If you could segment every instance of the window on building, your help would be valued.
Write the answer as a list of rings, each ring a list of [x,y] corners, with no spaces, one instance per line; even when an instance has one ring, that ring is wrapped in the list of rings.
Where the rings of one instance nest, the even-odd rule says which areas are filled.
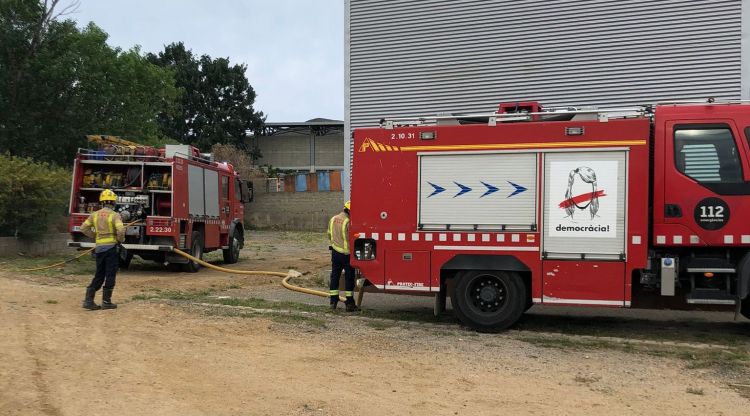
[[[674,137],[675,149],[675,161],[677,169],[687,176],[701,183],[738,183],[743,182],[740,160],[735,142],[730,129],[719,127],[701,127],[681,126],[675,129]]]

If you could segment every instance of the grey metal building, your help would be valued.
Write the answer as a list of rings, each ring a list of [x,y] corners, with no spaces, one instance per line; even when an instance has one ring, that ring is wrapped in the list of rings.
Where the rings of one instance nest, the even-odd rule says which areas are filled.
[[[495,110],[500,101],[538,100],[544,105],[636,105],[663,101],[712,97],[730,99],[750,99],[750,0],[555,0],[502,1],[475,0],[345,0],[345,137],[355,127],[374,125],[384,116],[407,116],[445,112],[487,112]],[[349,145],[345,152],[345,172],[349,171]],[[343,180],[347,193],[349,180]]]

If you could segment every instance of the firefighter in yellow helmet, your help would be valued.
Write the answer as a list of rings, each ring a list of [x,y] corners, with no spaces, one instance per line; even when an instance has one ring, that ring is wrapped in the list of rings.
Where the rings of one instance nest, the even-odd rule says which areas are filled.
[[[90,215],[81,226],[81,231],[87,236],[95,239],[96,274],[87,288],[83,304],[83,308],[91,310],[106,309],[113,309],[117,307],[111,300],[119,264],[119,244],[124,241],[125,229],[120,215],[113,210],[116,202],[116,195],[112,190],[106,189],[100,193],[100,201],[102,208]],[[94,300],[95,294],[103,286],[102,306],[97,305]]]
[[[339,282],[342,270],[345,272],[345,293],[346,297],[345,304],[347,312],[354,312],[359,310],[353,298],[353,292],[355,284],[355,275],[353,267],[350,264],[350,249],[348,239],[350,219],[349,216],[351,205],[351,201],[345,202],[343,211],[330,219],[328,227],[328,234],[332,256],[332,269],[330,277],[329,296],[331,309],[336,309],[339,298]]]

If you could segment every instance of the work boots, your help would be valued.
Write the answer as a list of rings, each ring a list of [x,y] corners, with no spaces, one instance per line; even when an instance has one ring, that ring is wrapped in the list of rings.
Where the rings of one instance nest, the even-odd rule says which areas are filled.
[[[355,312],[360,311],[360,309],[356,304],[353,298],[347,298],[345,302],[346,312]]]
[[[331,311],[336,310],[338,301],[338,294],[334,297],[335,296],[330,296],[330,309],[333,310]]]
[[[96,290],[92,288],[87,288],[85,298],[83,302],[82,307],[89,310],[97,310],[101,309],[101,306],[95,303],[94,299],[96,292]]]
[[[117,305],[111,302],[111,298],[113,291],[113,289],[103,289],[102,303],[101,307],[103,308],[101,309],[113,309],[117,308]]]

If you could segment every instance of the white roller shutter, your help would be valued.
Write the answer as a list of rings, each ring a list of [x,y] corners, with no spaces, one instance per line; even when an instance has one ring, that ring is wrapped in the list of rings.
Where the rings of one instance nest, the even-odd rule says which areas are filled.
[[[499,230],[503,229],[530,230],[536,228],[536,207],[537,153],[480,153],[478,154],[426,154],[420,156],[419,211],[419,222],[421,229],[462,229]]]
[[[194,216],[201,216],[205,215],[204,184],[204,173],[203,175],[204,168],[192,165],[188,165],[188,173],[189,215]]]
[[[622,151],[592,152],[550,153],[544,155],[544,188],[543,255],[547,258],[581,258],[624,259],[625,252],[626,182],[626,152]]]

